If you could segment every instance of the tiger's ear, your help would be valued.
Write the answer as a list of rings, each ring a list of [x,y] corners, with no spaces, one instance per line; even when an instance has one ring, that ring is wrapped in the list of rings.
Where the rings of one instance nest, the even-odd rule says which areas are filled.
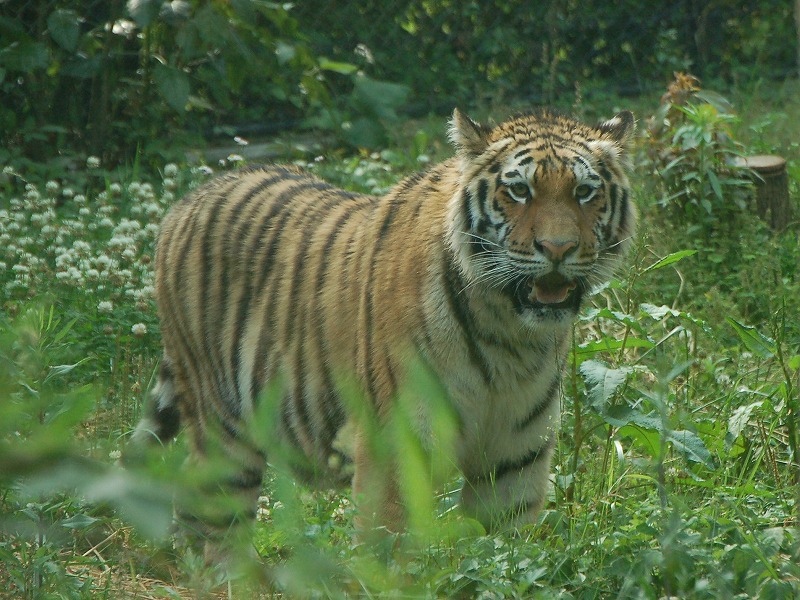
[[[453,113],[449,126],[448,135],[450,141],[455,147],[459,154],[468,157],[475,157],[482,153],[488,145],[488,137],[489,129],[475,121],[456,108]]]
[[[633,113],[626,110],[619,113],[611,119],[603,122],[597,125],[597,129],[605,134],[622,148],[626,148],[631,140],[635,129],[635,119]]]

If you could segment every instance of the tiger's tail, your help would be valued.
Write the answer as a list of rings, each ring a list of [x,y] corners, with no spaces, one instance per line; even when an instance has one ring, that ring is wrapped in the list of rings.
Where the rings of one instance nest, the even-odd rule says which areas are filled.
[[[180,413],[178,407],[174,378],[170,360],[165,355],[162,360],[159,372],[158,382],[149,394],[144,416],[140,420],[132,434],[131,441],[136,446],[144,446],[168,442],[176,436],[180,428]]]

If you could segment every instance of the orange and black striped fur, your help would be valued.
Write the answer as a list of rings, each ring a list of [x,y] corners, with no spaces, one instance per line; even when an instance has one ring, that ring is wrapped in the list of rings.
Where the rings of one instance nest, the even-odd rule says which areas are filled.
[[[544,501],[559,418],[559,377],[574,318],[586,295],[609,280],[634,235],[636,216],[627,181],[627,147],[634,129],[633,115],[626,111],[594,128],[548,112],[518,117],[490,129],[455,111],[450,132],[457,156],[400,182],[383,198],[346,192],[292,167],[272,166],[249,168],[214,179],[175,204],[163,223],[156,255],[156,294],[165,352],[149,415],[141,422],[135,437],[168,439],[176,434],[179,421],[188,428],[194,454],[203,456],[210,431],[219,432],[241,469],[229,486],[251,497],[254,508],[266,459],[262,451],[248,446],[242,434],[267,383],[280,376],[286,389],[272,436],[306,455],[312,472],[332,482],[341,475],[330,468],[343,463],[333,442],[350,417],[334,381],[342,373],[350,373],[380,420],[387,417],[412,360],[419,359],[431,369],[445,390],[459,422],[456,459],[464,478],[462,506],[487,524],[517,526],[533,521]],[[353,486],[355,496],[372,491],[377,522],[398,529],[404,524],[394,466],[376,462],[356,425]]]

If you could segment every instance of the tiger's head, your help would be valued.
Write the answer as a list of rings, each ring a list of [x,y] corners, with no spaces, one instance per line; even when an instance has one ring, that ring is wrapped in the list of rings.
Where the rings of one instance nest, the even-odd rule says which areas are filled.
[[[547,112],[515,118],[492,128],[483,126],[456,110],[451,121],[450,137],[457,150],[460,167],[458,189],[449,206],[450,245],[469,283],[482,283],[506,292],[523,320],[532,324],[569,322],[577,312],[585,295],[608,281],[635,234],[636,216],[626,172],[628,168],[628,146],[635,128],[633,113],[625,111],[593,128],[566,117]]]

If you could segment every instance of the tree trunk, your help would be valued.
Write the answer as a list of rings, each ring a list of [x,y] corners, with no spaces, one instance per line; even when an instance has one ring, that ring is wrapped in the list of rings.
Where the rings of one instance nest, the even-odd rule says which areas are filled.
[[[792,221],[792,207],[789,195],[788,178],[785,159],[781,157],[772,155],[756,155],[741,158],[734,162],[740,166],[748,167],[755,173],[756,209],[758,216],[767,222],[774,231],[781,231]],[[800,5],[800,0],[795,1]]]

